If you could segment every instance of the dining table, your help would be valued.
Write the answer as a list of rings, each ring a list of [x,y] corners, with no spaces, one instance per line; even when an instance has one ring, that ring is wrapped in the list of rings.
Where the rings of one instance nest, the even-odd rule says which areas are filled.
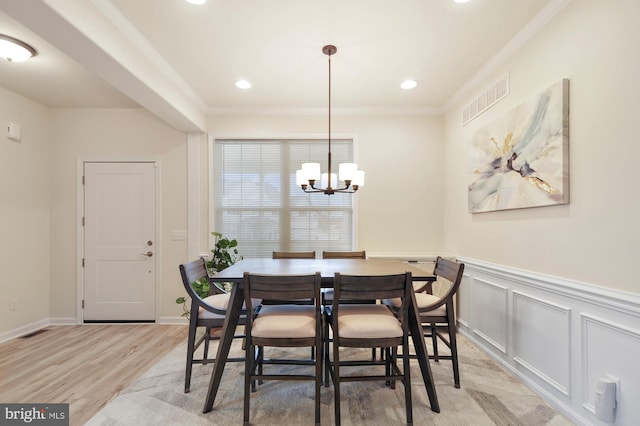
[[[243,278],[245,273],[271,275],[304,275],[320,272],[322,288],[333,288],[335,272],[345,275],[389,275],[410,272],[414,282],[433,282],[437,278],[433,274],[401,260],[380,258],[358,259],[260,259],[244,259],[225,269],[216,273],[211,277],[211,281],[219,283],[226,282],[234,283],[230,293],[230,298],[211,376],[203,413],[210,412],[213,408],[237,325],[241,316],[244,299]],[[414,292],[411,292],[411,299],[408,305],[409,329],[432,412],[440,412],[435,386],[429,362],[428,353],[418,312],[415,308],[416,304]]]

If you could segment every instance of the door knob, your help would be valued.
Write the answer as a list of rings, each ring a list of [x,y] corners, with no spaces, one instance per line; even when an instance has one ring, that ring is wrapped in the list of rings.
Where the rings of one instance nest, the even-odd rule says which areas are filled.
[[[153,256],[153,252],[151,251],[146,252],[148,253],[141,253],[142,256],[152,257]]]

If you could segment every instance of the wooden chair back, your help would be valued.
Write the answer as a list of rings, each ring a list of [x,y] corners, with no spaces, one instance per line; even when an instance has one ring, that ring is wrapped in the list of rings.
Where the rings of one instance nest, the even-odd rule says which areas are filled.
[[[322,259],[366,259],[366,251],[362,250],[363,251],[322,251]]]
[[[292,252],[272,251],[272,259],[316,259],[316,251],[300,252]]]
[[[309,303],[320,304],[315,302],[320,298],[321,277],[319,272],[311,275],[265,275],[251,274],[245,271],[244,276],[244,282],[245,302],[250,311],[253,311],[252,300],[273,301],[277,301],[282,303],[307,301]]]
[[[434,272],[437,278],[443,278],[451,283],[451,285],[448,290],[441,295],[437,301],[430,305],[421,307],[419,311],[430,311],[446,303],[452,303],[454,296],[458,290],[462,279],[464,268],[464,264],[437,256]]]

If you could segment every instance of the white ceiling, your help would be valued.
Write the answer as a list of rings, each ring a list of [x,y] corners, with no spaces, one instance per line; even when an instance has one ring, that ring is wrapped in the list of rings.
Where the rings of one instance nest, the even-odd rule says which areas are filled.
[[[287,111],[309,112],[327,110],[328,59],[321,51],[323,44],[335,44],[339,50],[332,58],[332,107],[337,110],[431,113],[441,111],[459,95],[466,84],[523,41],[559,9],[566,0],[474,0],[462,5],[449,0],[273,0],[209,1],[200,7],[180,0],[0,0],[0,32],[19,38],[35,47],[40,55],[24,63],[0,62],[0,85],[49,107],[126,107],[142,105],[176,127],[188,130],[202,128],[203,116],[209,113]],[[418,80],[418,87],[410,92],[399,89],[400,82],[408,78]],[[253,88],[242,91],[233,85],[239,77],[251,81]]]

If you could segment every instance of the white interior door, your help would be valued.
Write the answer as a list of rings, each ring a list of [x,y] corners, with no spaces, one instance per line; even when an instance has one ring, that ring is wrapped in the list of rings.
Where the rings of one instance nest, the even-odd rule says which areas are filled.
[[[155,164],[150,162],[132,163],[86,162],[84,168],[84,321],[154,321],[156,301],[156,193]]]

